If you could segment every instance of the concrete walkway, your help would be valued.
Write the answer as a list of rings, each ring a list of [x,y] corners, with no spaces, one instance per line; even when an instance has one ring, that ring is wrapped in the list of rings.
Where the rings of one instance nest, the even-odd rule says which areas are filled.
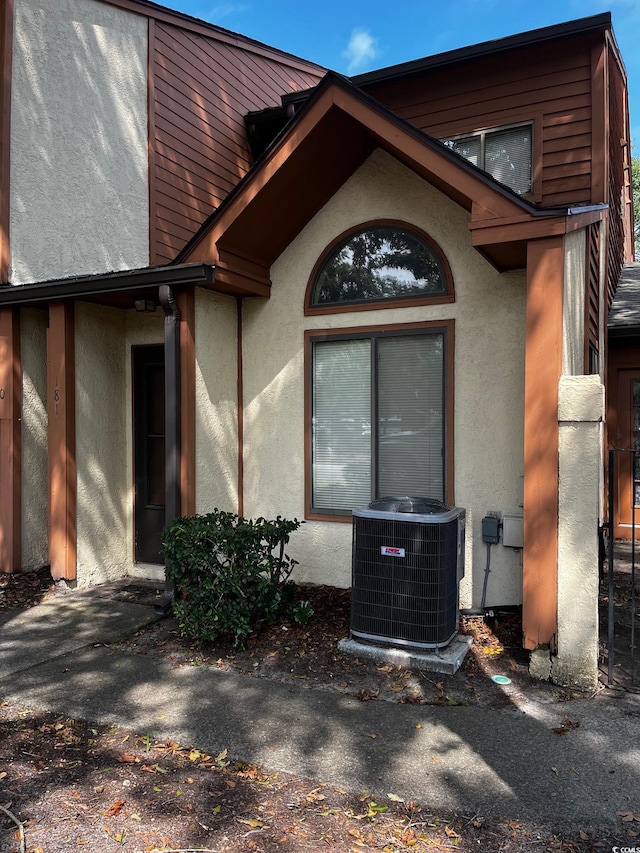
[[[138,629],[156,618],[151,607],[73,593],[25,611],[7,611],[0,619],[0,699],[35,709],[45,709],[72,717],[108,722],[217,754],[226,748],[230,758],[255,762],[265,767],[328,782],[357,792],[390,793],[420,802],[432,809],[545,823],[620,823],[616,811],[640,812],[640,695],[626,694],[566,702],[525,701],[506,709],[401,705],[379,701],[362,702],[331,691],[285,685],[263,678],[238,675],[207,667],[172,668],[165,662],[96,645]],[[561,736],[552,731],[567,716],[581,725]]]

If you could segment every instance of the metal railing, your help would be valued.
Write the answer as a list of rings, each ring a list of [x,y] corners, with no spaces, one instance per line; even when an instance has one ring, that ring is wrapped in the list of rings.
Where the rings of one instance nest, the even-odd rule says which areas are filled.
[[[608,534],[607,551],[607,579],[608,597],[607,620],[607,683],[612,686],[615,681],[614,667],[617,659],[625,675],[624,681],[629,681],[632,687],[636,687],[636,630],[638,623],[636,581],[636,559],[638,526],[636,522],[636,482],[640,483],[640,478],[636,477],[637,464],[640,460],[640,450],[614,449],[609,451],[608,484],[608,521],[606,526]],[[618,546],[618,559],[616,560],[615,529],[616,509],[616,499],[620,465],[624,453],[630,461],[631,487],[631,506],[630,543],[626,548],[630,553],[629,592],[629,624],[624,612],[624,599],[627,592],[626,571],[622,571],[621,546]],[[628,631],[629,641],[629,654],[619,646],[616,654],[616,631],[620,641],[624,643]],[[618,563],[617,575],[620,587],[616,588],[616,562]],[[620,600],[616,609],[616,596],[620,592]],[[617,608],[620,614],[617,619]]]

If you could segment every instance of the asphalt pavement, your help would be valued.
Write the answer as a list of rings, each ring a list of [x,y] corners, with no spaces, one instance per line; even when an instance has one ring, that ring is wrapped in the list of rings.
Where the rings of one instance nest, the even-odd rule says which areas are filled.
[[[25,707],[114,724],[217,754],[226,748],[230,758],[255,763],[273,772],[278,770],[326,782],[361,793],[394,794],[438,810],[548,824],[619,824],[618,811],[640,813],[640,694],[603,692],[589,700],[551,701],[521,696],[507,708],[415,706],[382,701],[362,702],[331,690],[284,684],[265,678],[226,672],[210,667],[171,667],[171,663],[103,646],[157,619],[151,606],[70,593],[24,611],[7,611],[0,616],[0,699]],[[577,726],[560,735],[553,731],[568,716]]]

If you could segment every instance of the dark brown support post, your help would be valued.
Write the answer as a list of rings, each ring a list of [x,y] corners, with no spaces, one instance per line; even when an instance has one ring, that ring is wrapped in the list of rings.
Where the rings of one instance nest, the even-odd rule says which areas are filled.
[[[0,311],[0,572],[18,572],[21,567],[21,377],[19,309],[5,308]]]
[[[57,579],[74,580],[76,576],[76,562],[77,546],[75,426],[75,371],[74,312],[72,303],[60,302],[51,304],[49,308],[49,324],[47,344],[47,398],[49,437],[49,555],[52,578]]]
[[[165,366],[165,475],[166,479],[165,492],[165,524],[168,525],[180,516],[182,499],[181,488],[181,345],[180,335],[181,315],[171,286],[163,285],[159,289],[159,300],[164,312]],[[154,605],[155,612],[165,615],[169,612],[174,594],[174,583],[165,572],[165,593]]]
[[[564,245],[562,236],[528,242],[527,258],[524,443],[524,543],[523,566],[523,630],[525,647],[529,649],[548,646],[555,651],[557,627],[558,473],[559,458],[558,385],[562,369]]]
[[[195,488],[196,478],[196,456],[195,451],[196,433],[195,422],[196,416],[195,395],[196,367],[195,344],[195,288],[191,287],[176,293],[176,301],[180,315],[180,412],[181,428],[180,491],[181,495],[180,514],[189,516],[195,514],[196,492]]]

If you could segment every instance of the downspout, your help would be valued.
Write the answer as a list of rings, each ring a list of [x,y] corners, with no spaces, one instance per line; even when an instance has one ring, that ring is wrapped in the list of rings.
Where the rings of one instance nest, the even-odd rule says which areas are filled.
[[[165,370],[165,526],[179,517],[181,508],[180,471],[180,426],[181,422],[180,399],[180,313],[171,287],[163,284],[159,289],[159,300],[165,315],[164,326]],[[165,616],[169,614],[175,590],[174,584],[167,575],[165,558],[165,591],[154,606],[156,613]]]

